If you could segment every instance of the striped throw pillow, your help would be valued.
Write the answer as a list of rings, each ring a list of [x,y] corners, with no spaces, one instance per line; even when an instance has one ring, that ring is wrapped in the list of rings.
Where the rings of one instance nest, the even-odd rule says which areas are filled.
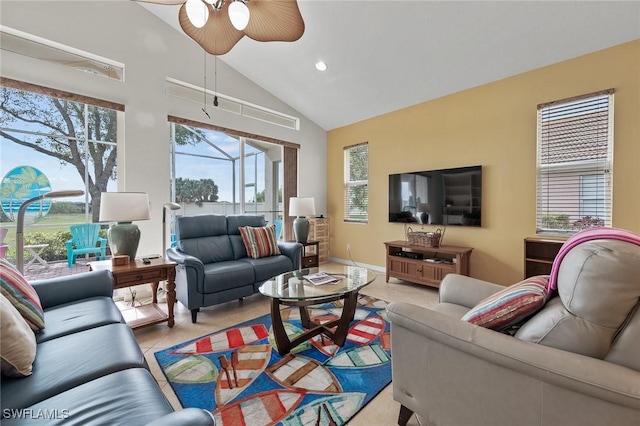
[[[510,286],[484,299],[463,316],[462,320],[487,328],[500,331],[506,330],[519,324],[542,308],[547,300],[547,289],[549,282],[549,276],[534,276]]]
[[[32,330],[37,331],[43,330],[45,326],[43,309],[41,305],[39,297],[33,287],[29,284],[21,273],[5,260],[3,258],[0,262],[0,293],[9,300],[30,326]]]
[[[275,226],[271,225],[270,226],[260,227],[253,227],[247,226],[238,228],[247,252],[248,256],[255,259],[265,257],[277,255],[281,254],[277,244],[277,241],[275,235]]]

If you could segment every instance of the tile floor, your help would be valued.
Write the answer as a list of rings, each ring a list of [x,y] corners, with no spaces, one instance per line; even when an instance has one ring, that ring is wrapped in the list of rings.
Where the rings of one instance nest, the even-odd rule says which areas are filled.
[[[169,400],[176,409],[182,407],[159,367],[154,356],[155,352],[185,341],[223,329],[244,321],[269,313],[269,299],[257,294],[240,301],[234,301],[219,305],[201,309],[196,325],[191,323],[189,311],[178,302],[175,306],[175,326],[171,329],[162,324],[135,330],[135,334],[153,374]],[[404,301],[427,307],[435,306],[438,299],[437,290],[404,282],[396,279],[390,279],[390,283],[385,283],[385,274],[378,273],[377,279],[363,290],[362,293],[388,301]],[[389,385],[353,418],[349,426],[372,425],[396,425],[399,405],[392,397],[392,386]],[[425,425],[414,416],[409,422],[410,426]]]

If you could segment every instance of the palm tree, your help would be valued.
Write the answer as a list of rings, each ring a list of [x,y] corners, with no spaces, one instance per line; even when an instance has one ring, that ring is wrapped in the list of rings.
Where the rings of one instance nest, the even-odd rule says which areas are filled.
[[[13,204],[14,200],[18,200],[23,198],[29,193],[28,189],[22,185],[18,185],[11,177],[6,177],[0,185],[0,197],[2,200],[9,199],[9,218],[11,221],[15,221],[13,209]]]
[[[51,189],[48,177],[33,167],[29,166],[22,166],[19,173],[14,177],[15,182],[25,188],[26,193],[29,194],[29,189],[44,193],[44,192],[48,192],[44,189]],[[39,217],[43,217],[43,201],[42,198],[39,202]]]

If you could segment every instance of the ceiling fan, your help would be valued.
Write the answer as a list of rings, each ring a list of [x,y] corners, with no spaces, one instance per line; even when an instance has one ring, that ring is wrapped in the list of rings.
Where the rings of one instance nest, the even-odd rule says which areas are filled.
[[[179,11],[179,22],[184,32],[201,46],[207,52],[213,55],[221,55],[229,52],[241,38],[245,35],[254,40],[263,42],[270,41],[282,41],[289,42],[297,40],[303,35],[305,26],[296,0],[135,0],[150,3],[169,5],[182,5]]]

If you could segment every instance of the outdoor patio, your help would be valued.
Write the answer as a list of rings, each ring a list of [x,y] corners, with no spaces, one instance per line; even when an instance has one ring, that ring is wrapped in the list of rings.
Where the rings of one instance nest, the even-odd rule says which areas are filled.
[[[45,265],[42,265],[36,262],[24,270],[24,277],[29,281],[38,280],[70,275],[89,271],[88,262],[86,259],[82,258],[77,260],[73,267],[69,268],[66,260],[53,262],[49,262]]]

